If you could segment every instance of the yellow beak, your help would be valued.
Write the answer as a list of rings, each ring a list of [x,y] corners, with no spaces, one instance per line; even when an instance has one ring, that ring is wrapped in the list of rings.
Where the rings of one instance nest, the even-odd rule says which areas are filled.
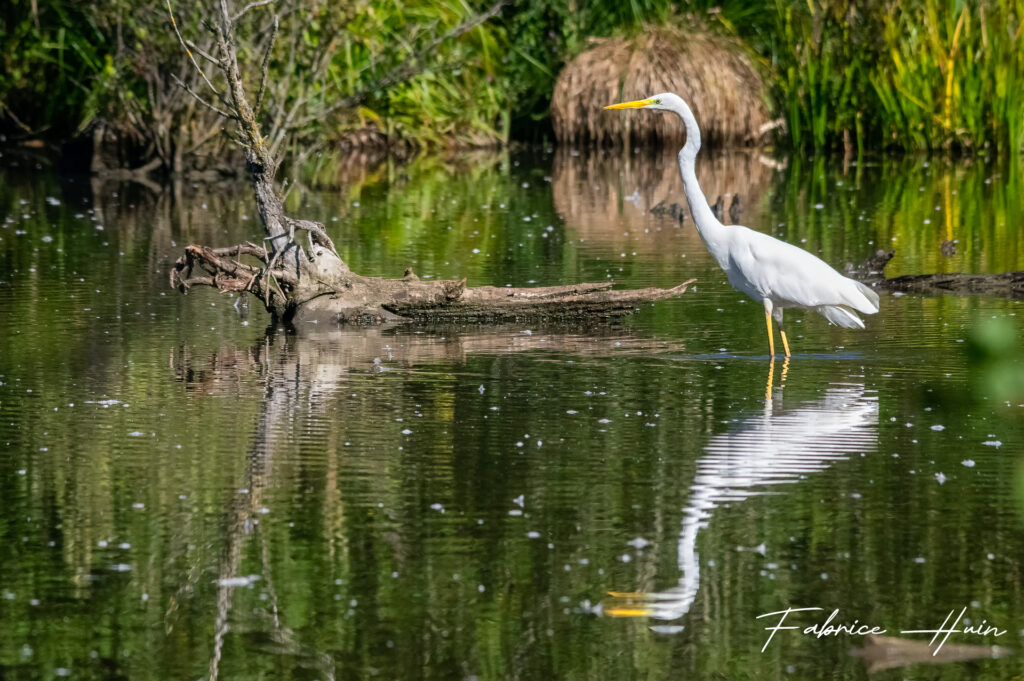
[[[646,99],[642,100],[639,100],[615,104],[604,107],[605,110],[625,109],[632,108],[641,108],[655,103],[655,99]]]

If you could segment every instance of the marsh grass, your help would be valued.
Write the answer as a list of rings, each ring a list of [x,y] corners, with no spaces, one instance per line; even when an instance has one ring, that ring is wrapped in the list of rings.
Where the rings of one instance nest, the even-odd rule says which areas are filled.
[[[899,3],[883,30],[884,58],[871,80],[878,97],[884,132],[907,148],[928,149],[960,147],[974,151],[993,147],[999,151],[1019,150],[1023,141],[1021,79],[1024,74],[1021,36],[1024,1],[960,3],[954,0],[925,0]]]
[[[1013,0],[1007,2],[947,0],[894,0],[882,3],[861,3],[848,0],[774,0],[774,23],[769,44],[761,48],[773,61],[777,78],[774,102],[787,121],[793,147],[823,149],[843,144],[910,150],[1005,153],[1020,150],[1024,139],[1024,104],[1019,85],[1024,75],[1021,31],[1024,2]],[[751,33],[751,26],[739,26],[738,31]]]

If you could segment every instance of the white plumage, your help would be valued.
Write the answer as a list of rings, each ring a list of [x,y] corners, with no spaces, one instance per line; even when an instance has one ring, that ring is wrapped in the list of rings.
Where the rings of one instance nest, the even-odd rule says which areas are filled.
[[[774,357],[774,343],[771,324],[772,317],[779,326],[787,357],[790,353],[783,323],[783,309],[796,307],[816,311],[837,326],[864,329],[864,324],[857,313],[873,314],[879,311],[879,298],[876,292],[865,285],[842,275],[818,257],[800,248],[742,226],[725,226],[714,215],[701,189],[695,173],[695,160],[701,144],[698,124],[688,105],[677,94],[665,93],[647,99],[613,105],[605,109],[645,108],[672,111],[680,116],[686,128],[686,142],[679,154],[679,165],[689,206],[697,229],[708,250],[725,272],[731,285],[764,305],[768,329],[770,352]]]

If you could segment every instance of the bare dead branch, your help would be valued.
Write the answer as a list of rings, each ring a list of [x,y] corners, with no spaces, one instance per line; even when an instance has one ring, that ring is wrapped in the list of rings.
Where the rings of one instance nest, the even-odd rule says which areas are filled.
[[[268,76],[270,58],[279,30],[279,17],[275,14],[273,20],[273,25],[270,38],[266,49],[264,55],[261,67],[261,79],[254,109],[254,113],[258,115],[262,107]]]
[[[191,95],[198,102],[210,110],[222,116],[231,120],[237,120],[238,117],[213,105],[205,100],[188,85],[182,81],[176,76],[176,75],[171,74],[172,79],[183,89]]]
[[[168,12],[173,27],[180,44],[187,54],[193,65],[211,90],[220,99],[223,104],[227,105],[227,102],[223,96],[213,84],[199,65],[192,52],[184,40],[178,28],[171,5],[170,0],[166,0]]]
[[[243,17],[246,13],[252,9],[274,3],[274,0],[257,0],[259,1],[250,2],[232,17],[232,21],[236,22]]]
[[[222,67],[221,62],[196,44],[193,40],[186,41],[187,46],[208,61],[219,68]]]

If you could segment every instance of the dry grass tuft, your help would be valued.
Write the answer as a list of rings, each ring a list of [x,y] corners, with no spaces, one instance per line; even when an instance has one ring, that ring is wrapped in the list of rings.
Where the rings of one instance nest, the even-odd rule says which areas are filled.
[[[623,144],[648,142],[683,143],[684,129],[677,117],[658,112],[606,112],[601,108],[611,103],[639,99],[663,92],[676,92],[689,103],[701,126],[703,141],[708,146],[748,145],[759,141],[762,127],[769,121],[762,80],[738,42],[725,37],[667,27],[649,29],[635,38],[608,38],[595,41],[595,46],[569,63],[560,75],[555,87],[551,108],[555,133],[561,143]]]

